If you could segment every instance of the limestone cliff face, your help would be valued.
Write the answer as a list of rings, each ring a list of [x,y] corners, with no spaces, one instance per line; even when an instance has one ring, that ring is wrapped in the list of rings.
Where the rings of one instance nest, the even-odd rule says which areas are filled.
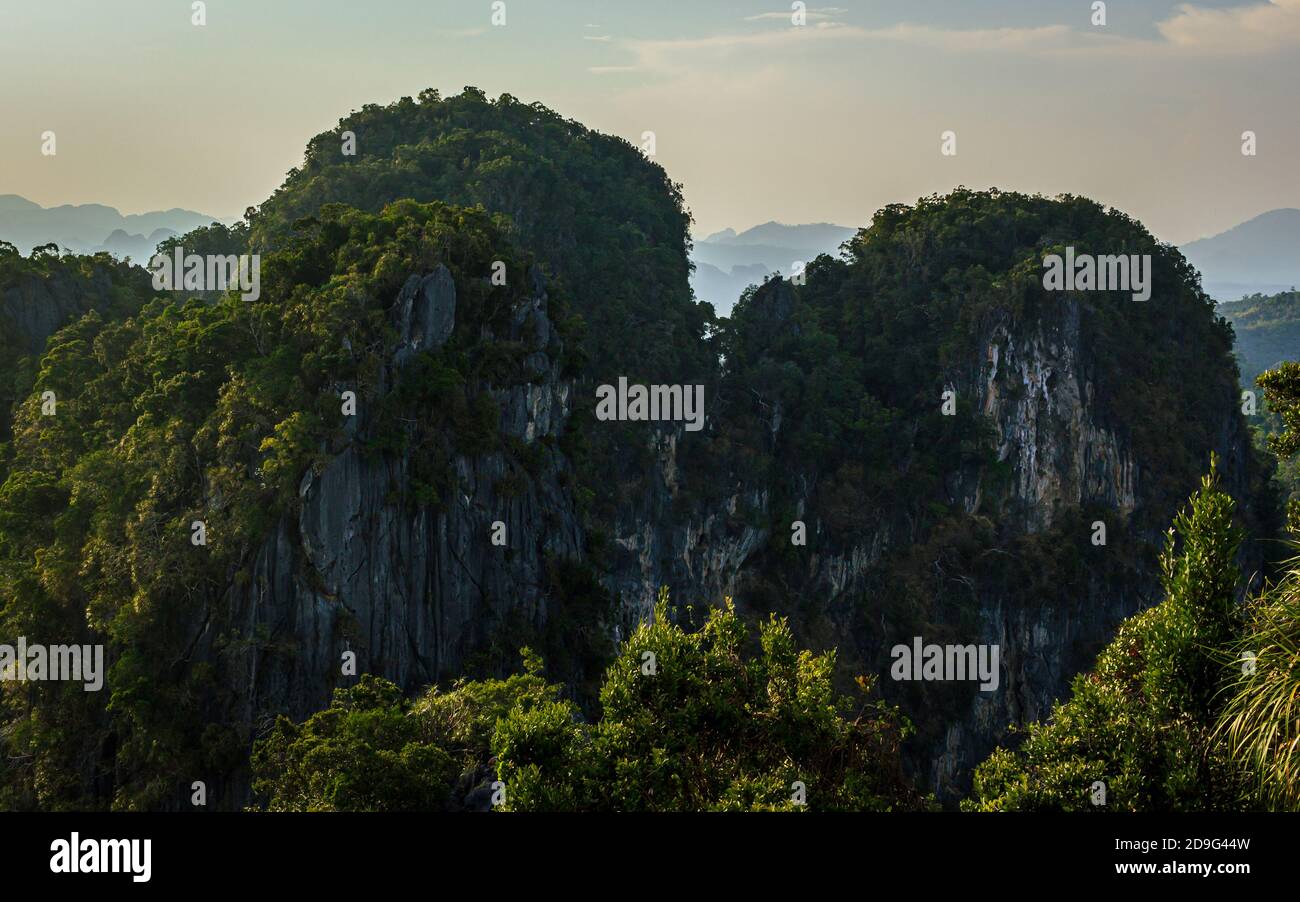
[[[47,277],[28,276],[0,291],[0,322],[5,325],[7,339],[19,345],[25,353],[34,355],[43,352],[48,337],[68,323],[92,309],[106,305],[113,290],[113,281],[107,268],[100,268],[93,271],[88,278],[77,278],[59,270]]]
[[[1010,465],[1012,473],[1004,515],[1024,534],[1040,533],[1052,527],[1065,509],[1096,505],[1126,521],[1137,507],[1141,469],[1131,450],[1099,413],[1080,331],[1080,312],[1078,299],[1061,296],[1055,314],[1028,330],[1016,330],[1005,320],[992,325],[984,337],[977,379],[970,389],[978,392],[978,408],[995,426],[998,459]],[[966,715],[948,724],[931,756],[928,781],[943,797],[968,787],[970,770],[984,758],[1009,725],[1030,723],[1048,716],[1053,701],[1065,694],[1072,675],[1087,668],[1121,621],[1158,600],[1158,584],[1153,567],[1136,574],[1137,579],[1109,583],[1090,568],[1083,583],[1070,586],[1029,608],[983,586],[979,599],[979,643],[999,647],[1002,679],[996,692],[976,692]],[[963,500],[967,510],[978,510],[982,487],[974,486]],[[1244,449],[1220,448],[1218,452],[1244,464]]]
[[[1079,301],[1064,295],[1057,298],[1056,315],[1019,334],[1003,320],[987,331],[977,385],[980,408],[997,427],[999,458],[1013,465],[1010,513],[1027,535],[1050,529],[1067,507],[1089,506],[1118,514],[1121,522],[1130,522],[1143,499],[1143,479],[1152,476],[1098,406],[1088,347],[1081,337]],[[1109,549],[1095,547],[1096,565],[1088,567],[1082,580],[1033,607],[1012,603],[998,591],[984,591],[979,602],[980,642],[1001,647],[1003,684],[996,693],[977,693],[966,716],[948,725],[930,763],[929,780],[944,795],[968,787],[970,770],[982,760],[1008,726],[1046,718],[1055,699],[1065,696],[1071,676],[1089,667],[1122,620],[1158,602],[1162,597],[1154,555],[1163,535],[1149,527],[1135,529],[1128,543],[1146,542],[1146,556],[1117,579],[1099,563]],[[1231,395],[1203,400],[1217,409],[1218,431],[1209,450],[1217,455],[1223,487],[1248,507],[1250,500],[1250,440]],[[1169,509],[1155,519],[1167,524],[1175,511]]]
[[[247,563],[248,578],[233,583],[223,602],[228,625],[247,641],[236,648],[211,628],[205,632],[199,653],[221,658],[241,710],[239,720],[252,727],[270,714],[287,713],[300,719],[328,704],[333,688],[355,682],[343,674],[344,653],[355,653],[356,673],[378,674],[412,691],[465,673],[469,659],[500,639],[508,623],[542,623],[547,616],[544,570],[547,556],[575,557],[583,553],[583,536],[570,492],[561,486],[569,465],[558,451],[542,448],[543,464],[524,478],[522,488],[505,490],[503,480],[520,470],[504,453],[455,457],[451,462],[458,490],[437,509],[412,498],[414,448],[402,454],[367,452],[364,445],[373,424],[362,403],[347,443],[321,470],[303,475],[297,510],[284,516]],[[569,413],[571,385],[559,378],[545,292],[538,281],[530,298],[515,308],[510,332],[497,339],[530,342],[526,366],[536,381],[491,391],[501,410],[501,430],[530,446],[558,435]],[[397,384],[414,354],[446,342],[455,325],[456,288],[447,269],[410,278],[392,310],[398,340],[377,395]],[[504,523],[506,546],[492,544],[493,523]]]
[[[1096,503],[1127,517],[1136,506],[1137,464],[1112,430],[1097,418],[1094,385],[1086,370],[1080,341],[1079,300],[1064,295],[1059,301],[1059,313],[1027,334],[1013,334],[1007,322],[998,322],[984,338],[984,353],[978,376],[979,410],[998,426],[998,457],[1013,467],[1012,493],[1024,530],[1035,533],[1051,526],[1062,507]]]

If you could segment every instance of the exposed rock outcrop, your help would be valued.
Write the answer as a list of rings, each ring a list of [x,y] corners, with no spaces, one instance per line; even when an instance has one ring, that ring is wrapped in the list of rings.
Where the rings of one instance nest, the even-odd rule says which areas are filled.
[[[107,304],[113,289],[113,281],[107,269],[97,269],[87,278],[75,278],[61,270],[45,278],[24,278],[0,293],[0,323],[4,323],[8,339],[18,344],[27,354],[40,354],[45,348],[47,339],[56,331],[95,307]]]

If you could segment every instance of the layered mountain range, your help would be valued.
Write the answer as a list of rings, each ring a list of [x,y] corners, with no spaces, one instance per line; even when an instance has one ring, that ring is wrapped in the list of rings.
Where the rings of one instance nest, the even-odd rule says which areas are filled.
[[[99,204],[63,205],[47,208],[17,195],[0,195],[0,240],[13,244],[25,254],[35,247],[52,243],[73,253],[90,254],[103,251],[119,259],[130,258],[140,264],[146,263],[161,242],[213,222],[216,218],[196,212],[177,208],[139,214],[122,214],[115,208]]]

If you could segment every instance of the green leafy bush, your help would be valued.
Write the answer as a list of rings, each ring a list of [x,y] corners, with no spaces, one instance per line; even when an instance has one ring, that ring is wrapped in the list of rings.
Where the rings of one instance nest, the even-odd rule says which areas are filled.
[[[1253,799],[1268,807],[1300,811],[1300,558],[1292,558],[1281,580],[1266,590],[1246,609],[1247,625],[1231,649],[1233,662],[1238,667],[1217,730],[1241,765],[1250,771]],[[1281,414],[1285,427],[1273,443],[1281,453],[1294,455],[1300,448],[1300,365],[1289,363],[1260,377],[1273,407]],[[1300,502],[1293,502],[1291,528],[1300,531]]]
[[[702,628],[692,633],[670,622],[666,597],[662,597],[651,623],[643,624],[624,642],[600,689],[602,716],[588,724],[563,688],[544,681],[541,659],[524,649],[524,673],[504,680],[460,681],[445,692],[435,687],[411,705],[389,684],[366,677],[356,689],[337,692],[333,706],[297,726],[283,718],[255,747],[256,786],[272,810],[379,810],[459,808],[500,781],[500,810],[679,811],[730,810],[771,811],[818,810],[897,810],[929,807],[902,774],[898,751],[908,727],[897,711],[880,702],[842,697],[830,687],[835,655],[797,651],[787,625],[774,619],[761,627],[759,652],[746,655],[746,630],[730,605],[710,612]],[[871,682],[862,680],[859,688],[868,695]]]
[[[1223,702],[1221,691],[1230,679],[1226,650],[1237,630],[1236,589],[1240,576],[1235,560],[1241,536],[1233,521],[1234,501],[1219,489],[1213,472],[1174,523],[1162,561],[1165,600],[1124,623],[1091,672],[1075,677],[1069,700],[1055,704],[1049,720],[1031,725],[1019,750],[998,749],[975,770],[973,798],[962,805],[969,810],[1096,810],[1093,783],[1105,783],[1105,810],[1142,811],[1226,810],[1240,806],[1245,775],[1214,736],[1215,721]]]
[[[582,722],[574,705],[562,700],[512,712],[499,724],[493,744],[509,810],[610,810],[615,811],[800,810],[802,801],[815,810],[891,810],[925,805],[902,774],[897,751],[908,727],[895,710],[878,701],[842,697],[831,687],[835,653],[817,655],[797,649],[787,623],[774,618],[760,626],[758,654],[746,655],[747,631],[731,605],[710,610],[702,628],[691,633],[669,620],[670,609],[664,592],[650,623],[642,624],[624,643],[601,688],[601,718],[590,725]],[[871,681],[861,680],[859,690],[869,694]]]

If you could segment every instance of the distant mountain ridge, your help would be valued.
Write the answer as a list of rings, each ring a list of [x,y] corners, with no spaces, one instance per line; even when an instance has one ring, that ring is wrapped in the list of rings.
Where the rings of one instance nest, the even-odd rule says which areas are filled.
[[[34,247],[50,243],[80,253],[107,252],[120,259],[129,258],[144,264],[162,240],[220,220],[216,217],[180,208],[136,214],[124,214],[112,207],[99,204],[62,205],[46,208],[18,195],[0,195],[0,240],[14,244],[24,255]]]
[[[757,245],[778,246],[810,249],[819,249],[833,243],[841,243],[855,233],[854,229],[823,222],[819,223],[792,225],[770,221],[751,228],[739,234],[728,228],[702,239],[703,243],[753,246]]]
[[[713,304],[718,314],[727,315],[745,288],[752,284],[761,284],[765,276],[775,273],[789,276],[796,261],[807,262],[822,254],[838,255],[840,245],[856,233],[856,229],[825,223],[792,225],[771,221],[740,232],[727,228],[694,242],[691,258],[696,268],[692,278],[692,286],[698,298]]]
[[[1283,208],[1266,212],[1216,235],[1188,243],[1180,248],[1187,260],[1202,273],[1203,287],[1218,301],[1234,301],[1253,294],[1276,294],[1300,285],[1300,209]]]

